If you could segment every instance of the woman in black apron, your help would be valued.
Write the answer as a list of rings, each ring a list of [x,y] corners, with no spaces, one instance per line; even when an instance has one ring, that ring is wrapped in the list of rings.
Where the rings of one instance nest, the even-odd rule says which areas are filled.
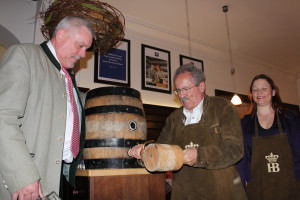
[[[238,169],[246,190],[247,194],[249,200],[292,200],[300,199],[300,130],[299,126],[300,122],[291,112],[283,110],[283,104],[279,95],[278,87],[274,83],[272,79],[262,74],[255,77],[251,84],[249,92],[249,98],[251,102],[251,114],[245,115],[242,121],[242,125],[244,140],[244,146],[245,150],[243,159],[238,164]]]

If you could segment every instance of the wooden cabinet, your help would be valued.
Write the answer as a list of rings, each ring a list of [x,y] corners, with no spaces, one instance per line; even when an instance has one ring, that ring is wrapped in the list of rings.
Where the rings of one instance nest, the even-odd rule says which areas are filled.
[[[78,200],[165,200],[165,188],[164,173],[149,174],[146,170],[141,168],[142,169],[116,169],[94,170],[79,170],[77,174],[76,180],[76,184],[77,188],[73,192],[73,199]]]

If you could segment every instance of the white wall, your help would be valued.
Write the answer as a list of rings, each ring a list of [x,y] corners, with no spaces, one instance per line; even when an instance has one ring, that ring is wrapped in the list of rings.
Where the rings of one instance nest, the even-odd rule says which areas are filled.
[[[128,0],[124,1],[116,0],[108,0],[106,2],[119,9],[126,18],[125,38],[131,41],[130,63],[131,77],[131,87],[141,92],[144,103],[176,107],[180,106],[174,95],[143,90],[141,88],[141,44],[145,44],[170,51],[171,53],[171,78],[175,70],[179,65],[179,54],[189,56],[187,35],[186,30],[185,6],[183,0],[147,1]],[[265,73],[272,77],[279,87],[283,101],[287,103],[299,105],[300,90],[299,83],[299,75],[289,73],[279,70],[272,66],[253,60],[235,55],[233,59],[236,72],[234,80],[230,73],[229,55],[226,51],[208,44],[192,36],[191,40],[192,52],[191,56],[204,61],[204,67],[207,80],[207,95],[214,95],[214,90],[216,89],[239,93],[247,95],[250,83],[253,77],[260,73]],[[34,32],[33,27],[27,20],[35,13],[34,2],[29,1],[9,0],[1,0],[0,11],[0,23],[16,35],[21,42],[30,42]],[[77,74],[77,79],[79,87],[86,87],[91,89],[110,85],[94,83],[94,59],[92,54],[88,54],[86,58],[81,60],[79,70]],[[39,28],[37,26],[35,38],[35,42],[39,43],[43,41]],[[196,21],[196,19],[191,19],[191,21]],[[4,9],[2,5],[6,5]]]
[[[175,26],[185,26],[184,1],[176,0],[172,2],[172,11],[167,11],[175,14],[178,18],[158,16],[164,6],[165,1],[161,1],[160,6],[151,1],[142,7],[126,1],[110,0],[108,3],[117,8],[122,12],[126,19],[126,34],[125,38],[131,40],[131,87],[141,91],[144,103],[176,107],[180,105],[173,94],[167,94],[149,91],[141,89],[141,44],[145,44],[167,50],[171,51],[171,67],[172,77],[174,72],[179,65],[179,54],[189,56],[187,37],[185,33],[180,32],[181,28]],[[218,89],[247,95],[250,83],[253,77],[260,73],[265,73],[271,76],[278,85],[280,89],[280,93],[284,102],[293,104],[300,105],[299,100],[300,88],[297,87],[297,76],[286,72],[280,71],[274,67],[247,58],[243,58],[236,56],[233,57],[236,74],[232,77],[230,71],[229,55],[225,52],[192,38],[192,57],[203,60],[204,62],[204,68],[207,80],[207,95],[214,95],[214,90]],[[106,85],[93,82],[94,66],[94,56],[89,54],[88,58],[80,62],[80,69],[77,76],[78,80],[80,86],[90,88],[102,87]],[[139,18],[135,18],[135,16],[143,16],[143,19]],[[129,2],[137,2],[133,0]],[[155,15],[151,15],[155,11]],[[155,22],[160,24],[154,24]]]
[[[4,27],[9,31],[14,34],[17,39],[22,43],[30,43],[34,42],[34,33],[35,29],[34,25],[34,21],[33,17],[35,16],[36,10],[36,6],[37,2],[36,1],[28,0],[0,0],[0,24]]]

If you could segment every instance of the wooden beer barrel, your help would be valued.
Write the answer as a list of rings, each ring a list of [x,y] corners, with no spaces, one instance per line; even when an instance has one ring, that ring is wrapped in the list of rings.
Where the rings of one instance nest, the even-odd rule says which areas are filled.
[[[147,170],[151,172],[158,171],[174,171],[178,170],[182,167],[183,163],[183,153],[182,149],[178,146],[177,145],[159,144],[149,144],[145,149],[142,155],[142,159]]]
[[[99,169],[116,168],[120,169],[125,168],[141,168],[141,166],[137,163],[135,158],[132,158],[127,155],[127,151],[134,145],[144,143],[147,137],[147,126],[140,93],[135,89],[123,87],[103,87],[90,90],[87,95],[85,108],[86,130],[86,139],[83,153],[83,157],[85,165],[85,169]]]

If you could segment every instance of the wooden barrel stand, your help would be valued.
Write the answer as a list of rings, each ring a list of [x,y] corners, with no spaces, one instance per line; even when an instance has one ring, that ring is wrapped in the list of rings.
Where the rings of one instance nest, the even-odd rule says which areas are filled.
[[[150,174],[145,169],[141,168],[142,169],[116,169],[94,170],[80,170],[77,172],[76,183],[76,190],[73,191],[73,199],[76,200],[165,200],[165,189],[164,174],[160,173]]]

